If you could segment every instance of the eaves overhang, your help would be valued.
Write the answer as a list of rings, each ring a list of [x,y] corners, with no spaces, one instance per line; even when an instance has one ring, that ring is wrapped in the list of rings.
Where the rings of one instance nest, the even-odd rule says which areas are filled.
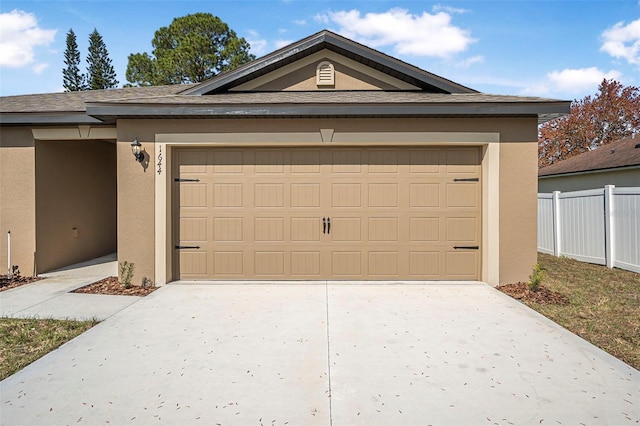
[[[120,118],[228,118],[255,117],[406,117],[445,116],[459,117],[516,116],[534,116],[545,121],[564,115],[568,112],[567,102],[560,101],[556,103],[522,103],[504,104],[470,103],[392,104],[258,104],[251,105],[223,104],[172,105],[144,104],[136,105],[109,104],[103,103],[87,104],[87,114],[105,122],[110,122]]]
[[[34,113],[27,113],[21,112],[19,113],[0,113],[0,124],[5,125],[53,125],[76,124],[104,124],[101,119],[88,115],[84,112],[52,113],[44,113],[40,112]]]

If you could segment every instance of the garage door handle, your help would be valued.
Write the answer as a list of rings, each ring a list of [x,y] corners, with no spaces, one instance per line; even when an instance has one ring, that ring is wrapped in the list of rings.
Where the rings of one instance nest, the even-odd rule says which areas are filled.
[[[176,244],[175,249],[199,249],[202,247],[198,246],[183,246],[177,245]]]
[[[478,182],[479,180],[479,178],[454,178],[453,181],[456,182]]]
[[[479,248],[479,246],[455,246],[452,248],[457,249],[463,249],[478,250]]]
[[[331,225],[330,218],[327,218],[327,233],[330,234],[331,229]]]
[[[327,223],[326,222],[326,218],[323,217],[322,219],[323,227],[323,234],[326,234]]]

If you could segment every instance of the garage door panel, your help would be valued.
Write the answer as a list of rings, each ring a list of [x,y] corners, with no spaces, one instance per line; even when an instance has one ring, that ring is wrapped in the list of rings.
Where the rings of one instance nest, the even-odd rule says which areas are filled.
[[[320,242],[321,230],[321,220],[317,217],[292,217],[290,221],[291,225],[291,242]]]
[[[241,217],[217,217],[213,219],[214,228],[213,235],[213,242],[240,242],[244,240],[243,227],[244,219]]]
[[[346,207],[351,208],[357,208],[362,207],[362,185],[358,183],[334,183],[332,186],[331,207],[340,208]]]
[[[213,207],[221,208],[230,207],[244,207],[243,190],[243,183],[215,183],[213,186]]]
[[[291,254],[291,275],[297,277],[306,277],[310,276],[315,277],[320,277],[321,271],[320,263],[321,259],[321,255],[320,251],[293,251]]]
[[[284,261],[285,263],[285,255],[284,251],[256,251],[254,254],[254,264],[256,277],[263,277],[267,278],[284,276],[285,268]]]
[[[216,275],[223,276],[241,277],[245,275],[246,271],[244,263],[244,255],[243,251],[216,251],[213,253],[214,261],[214,271]]]
[[[448,217],[446,220],[446,241],[456,243],[466,242],[471,243],[478,240],[479,234],[479,224],[476,217]]]
[[[331,217],[331,242],[336,243],[347,242],[351,243],[356,242],[362,242],[362,217],[335,217]]]
[[[293,150],[291,153],[291,174],[320,174],[320,150]]]
[[[399,242],[399,226],[397,217],[370,217],[368,220],[368,241],[373,242]]]
[[[284,150],[276,150],[271,149],[267,150],[255,150],[255,174],[282,174],[284,171]]]
[[[335,277],[341,277],[358,278],[362,276],[362,259],[363,253],[360,251],[334,251],[331,256],[331,275]]]
[[[204,183],[193,183],[189,184],[180,184],[180,205],[186,207],[200,207],[204,208],[207,207],[207,185]]]
[[[368,174],[387,174],[389,173],[398,174],[398,150],[385,149],[385,150],[376,149],[368,151]]]
[[[477,279],[476,271],[478,262],[479,260],[477,251],[450,251],[446,253],[446,267],[445,274],[452,279]]]
[[[477,195],[478,182],[473,183],[450,183],[446,185],[446,206],[448,209],[453,208],[479,208],[479,198]]]
[[[430,242],[438,242],[440,239],[440,217],[411,217],[409,220],[409,238],[411,242],[421,242],[425,243]]]
[[[440,183],[414,183],[409,185],[409,206],[412,207],[422,208],[427,207],[440,207]]]
[[[284,183],[259,183],[254,185],[254,206],[259,207],[280,208],[284,207]]]
[[[257,217],[254,221],[254,242],[284,242],[285,238],[284,239],[285,219],[282,217]]]
[[[221,174],[239,174],[243,173],[243,167],[244,163],[242,150],[214,150],[212,153],[212,166],[213,164],[212,172],[214,175]]]
[[[411,277],[430,278],[435,278],[441,276],[440,260],[441,254],[439,251],[411,251],[409,254],[409,273]]]
[[[292,208],[320,208],[320,183],[293,183],[291,186],[291,195],[290,204]]]
[[[173,186],[180,196],[174,198],[179,215],[173,225],[177,246],[201,246],[199,250],[176,250],[176,273],[183,279],[335,279],[351,280],[374,279],[478,279],[480,274],[480,250],[453,250],[454,245],[471,247],[481,245],[481,206],[480,181],[454,181],[455,178],[480,178],[480,149],[473,147],[440,148],[436,147],[324,148],[264,148],[223,149],[219,148],[178,149],[174,159],[175,177],[200,180],[182,182]],[[332,226],[323,228],[323,219]]]
[[[210,271],[208,267],[207,252],[203,251],[180,251],[180,259],[181,273],[188,278],[205,278],[209,275]]]
[[[398,263],[398,251],[369,251],[368,256],[368,276],[386,278],[395,278],[399,276]]]
[[[363,156],[362,150],[344,149],[342,150],[333,150],[332,153],[331,174],[359,174],[362,172]]]
[[[458,149],[449,149],[445,150],[446,156],[446,171],[450,174],[477,174],[477,167],[480,163],[479,150],[476,148],[460,148]]]
[[[368,207],[398,207],[398,184],[394,183],[370,183],[368,186]]]

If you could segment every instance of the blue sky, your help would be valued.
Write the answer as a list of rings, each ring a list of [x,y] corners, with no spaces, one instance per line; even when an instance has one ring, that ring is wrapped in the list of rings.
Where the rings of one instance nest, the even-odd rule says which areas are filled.
[[[572,1],[396,1],[368,0],[364,1],[232,0],[207,1],[165,0],[120,1],[116,0],[1,0],[0,5],[0,96],[62,91],[62,73],[66,33],[71,27],[77,35],[84,68],[89,34],[95,27],[104,38],[121,86],[126,82],[125,74],[128,54],[151,51],[151,41],[157,28],[170,25],[173,18],[197,12],[208,12],[219,17],[252,45],[252,51],[258,57],[323,29],[331,30],[436,74],[486,93],[539,96],[563,99],[578,99],[596,92],[601,78],[614,78],[626,85],[640,86],[640,0]]]

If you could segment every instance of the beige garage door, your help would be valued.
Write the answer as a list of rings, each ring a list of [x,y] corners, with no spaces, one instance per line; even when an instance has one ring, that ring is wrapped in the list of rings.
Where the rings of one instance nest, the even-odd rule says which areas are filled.
[[[392,147],[386,148],[241,149],[195,148],[177,149],[174,156],[174,215],[175,274],[181,279],[332,279],[343,280],[448,279],[477,280],[480,276],[481,203],[480,170],[480,149],[476,147],[438,148]]]

